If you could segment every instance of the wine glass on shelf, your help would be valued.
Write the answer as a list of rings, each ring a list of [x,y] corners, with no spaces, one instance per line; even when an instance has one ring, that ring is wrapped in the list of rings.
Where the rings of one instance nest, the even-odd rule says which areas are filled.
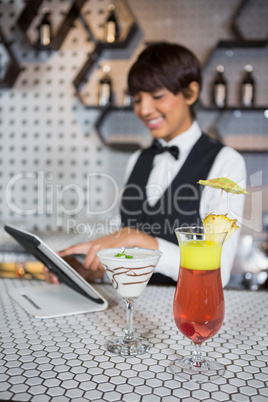
[[[156,250],[141,248],[112,248],[100,250],[97,254],[113,286],[121,297],[126,301],[127,323],[124,336],[108,340],[107,345],[108,350],[122,356],[133,356],[142,354],[148,351],[150,347],[150,343],[141,337],[134,335],[133,326],[133,311],[135,302],[146,286],[163,252]]]
[[[219,362],[203,356],[201,350],[201,346],[203,342],[211,338],[218,332],[222,325],[224,319],[225,309],[224,296],[222,287],[220,266],[222,246],[227,233],[220,233],[206,234],[203,227],[194,226],[196,227],[184,227],[175,229],[179,244],[180,252],[180,267],[178,280],[174,298],[173,311],[174,321],[180,332],[194,343],[195,349],[192,355],[175,360],[170,367],[173,373],[183,379],[192,380],[198,382],[207,382],[216,379],[224,374],[224,366]]]

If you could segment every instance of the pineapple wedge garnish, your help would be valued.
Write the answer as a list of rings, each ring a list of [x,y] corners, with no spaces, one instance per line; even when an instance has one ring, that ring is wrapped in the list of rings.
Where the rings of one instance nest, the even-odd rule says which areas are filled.
[[[226,235],[225,241],[227,241],[231,236],[238,228],[237,223],[236,225],[237,220],[235,219],[230,219],[226,216],[228,215],[223,215],[209,214],[204,218],[203,223],[204,228],[206,233],[210,234],[227,232],[227,237]]]

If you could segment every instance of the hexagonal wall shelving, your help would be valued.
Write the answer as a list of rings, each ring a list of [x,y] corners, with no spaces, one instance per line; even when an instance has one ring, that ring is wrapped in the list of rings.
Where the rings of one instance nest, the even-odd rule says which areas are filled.
[[[103,110],[95,124],[97,130],[103,144],[117,150],[129,152],[133,152],[141,147],[149,146],[152,140],[149,132],[136,116],[133,111],[132,107],[110,107]]]
[[[88,108],[95,107],[98,105],[93,102],[88,102],[82,91],[84,86],[89,83],[89,78],[93,70],[97,67],[100,60],[119,59],[129,58],[129,53],[128,49],[131,49],[133,42],[138,36],[140,32],[137,24],[131,11],[125,1],[121,0],[117,0],[117,4],[121,7],[115,7],[119,10],[118,15],[118,19],[125,18],[124,28],[119,37],[115,42],[111,43],[102,40],[101,36],[97,36],[96,30],[92,29],[89,22],[86,21],[81,14],[81,18],[89,33],[90,39],[94,45],[94,50],[89,56],[73,81],[74,86],[76,89],[77,95],[81,102]],[[122,18],[120,13],[120,12],[122,13]]]
[[[40,22],[40,15],[39,11],[42,6],[49,6],[46,8],[52,9],[52,22],[55,22],[56,16],[53,12],[53,3],[51,2],[47,4],[42,0],[29,0],[23,10],[18,19],[17,24],[24,36],[26,41],[38,50],[58,50],[63,42],[67,34],[73,23],[78,16],[81,9],[86,0],[73,0],[70,5],[67,2],[68,8],[66,9],[62,9],[57,17],[57,27],[54,31],[52,24],[52,36],[50,44],[43,46],[38,42],[38,36],[34,33],[37,28],[37,26]]]
[[[89,35],[90,40],[94,43],[94,49],[87,59],[75,78],[73,82],[78,98],[83,105],[88,108],[96,108],[100,109],[100,117],[96,120],[95,126],[102,142],[106,145],[117,150],[130,151],[134,150],[140,147],[139,142],[130,137],[126,139],[124,133],[120,138],[120,133],[116,140],[110,140],[103,130],[105,121],[108,118],[114,121],[113,116],[115,114],[119,120],[119,124],[124,125],[125,118],[133,117],[132,109],[128,107],[124,107],[113,104],[110,108],[99,108],[95,100],[92,95],[92,86],[89,81],[94,72],[99,68],[100,61],[109,60],[124,59],[128,59],[136,45],[140,41],[141,33],[132,13],[127,4],[124,0],[117,0],[116,5],[116,9],[118,13],[118,19],[123,28],[118,39],[112,43],[106,43],[98,32],[98,29],[103,28],[104,23],[99,23],[99,25],[94,27],[84,18],[82,12],[80,17]],[[105,22],[105,12],[102,16],[102,21]],[[87,92],[87,87],[90,87],[89,94]],[[89,95],[89,102],[86,96]],[[91,81],[96,82],[96,78]]]
[[[268,9],[266,9],[262,6],[263,4],[262,0],[243,0],[239,6],[233,19],[231,26],[232,30],[237,38],[243,40],[258,39],[267,40],[268,36],[267,22],[268,18]],[[253,21],[255,21],[258,20],[257,26]]]
[[[4,34],[0,26],[0,88],[11,88],[18,76],[21,70],[15,55],[12,50],[12,43],[7,41]]]
[[[227,83],[227,109],[242,109],[249,110],[249,108],[242,107],[239,100],[239,87],[243,77],[244,71],[244,66],[250,62],[253,67],[253,73],[256,83],[257,90],[255,104],[251,109],[254,109],[262,111],[268,107],[268,96],[264,86],[259,84],[265,82],[268,51],[268,41],[264,40],[231,40],[227,41],[219,41],[211,53],[203,67],[203,87],[206,89],[202,92],[200,102],[203,107],[215,110],[216,108],[212,103],[211,99],[212,85],[217,64],[222,64],[224,67],[224,73]],[[254,76],[254,71],[258,72]]]

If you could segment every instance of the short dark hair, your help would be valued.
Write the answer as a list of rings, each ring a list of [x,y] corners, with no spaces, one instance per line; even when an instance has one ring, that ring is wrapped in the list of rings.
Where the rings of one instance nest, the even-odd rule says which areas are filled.
[[[132,96],[141,91],[149,92],[153,92],[164,87],[176,95],[181,91],[186,98],[190,95],[188,86],[191,82],[196,81],[201,89],[202,82],[201,67],[200,63],[195,55],[185,47],[178,44],[165,42],[159,42],[148,46],[145,50],[143,50],[136,61],[131,68],[128,75],[128,83],[129,91]],[[193,108],[191,106],[191,113],[194,118],[195,116]]]

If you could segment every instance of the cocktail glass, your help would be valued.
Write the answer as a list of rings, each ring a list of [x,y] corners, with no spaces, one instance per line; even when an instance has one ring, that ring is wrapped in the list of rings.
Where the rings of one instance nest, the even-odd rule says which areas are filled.
[[[201,352],[201,346],[203,342],[211,338],[218,332],[222,325],[224,319],[225,307],[221,278],[221,271],[220,267],[222,246],[227,233],[206,234],[203,227],[183,227],[175,229],[179,244],[180,252],[180,267],[178,280],[174,298],[173,311],[174,320],[180,332],[188,338],[191,339],[195,346],[195,350],[191,356],[175,360],[171,366],[171,371],[181,378],[198,382],[204,382],[211,381],[223,375],[224,371],[224,366],[220,363],[204,356]]]
[[[118,294],[126,301],[127,319],[127,324],[124,337],[117,337],[107,342],[107,346],[108,350],[122,356],[137,355],[142,354],[148,351],[150,347],[150,343],[141,337],[135,336],[133,329],[133,311],[135,302],[146,286],[162,254],[162,251],[142,248],[114,248],[110,249],[104,249],[98,252],[97,254],[106,272]]]

